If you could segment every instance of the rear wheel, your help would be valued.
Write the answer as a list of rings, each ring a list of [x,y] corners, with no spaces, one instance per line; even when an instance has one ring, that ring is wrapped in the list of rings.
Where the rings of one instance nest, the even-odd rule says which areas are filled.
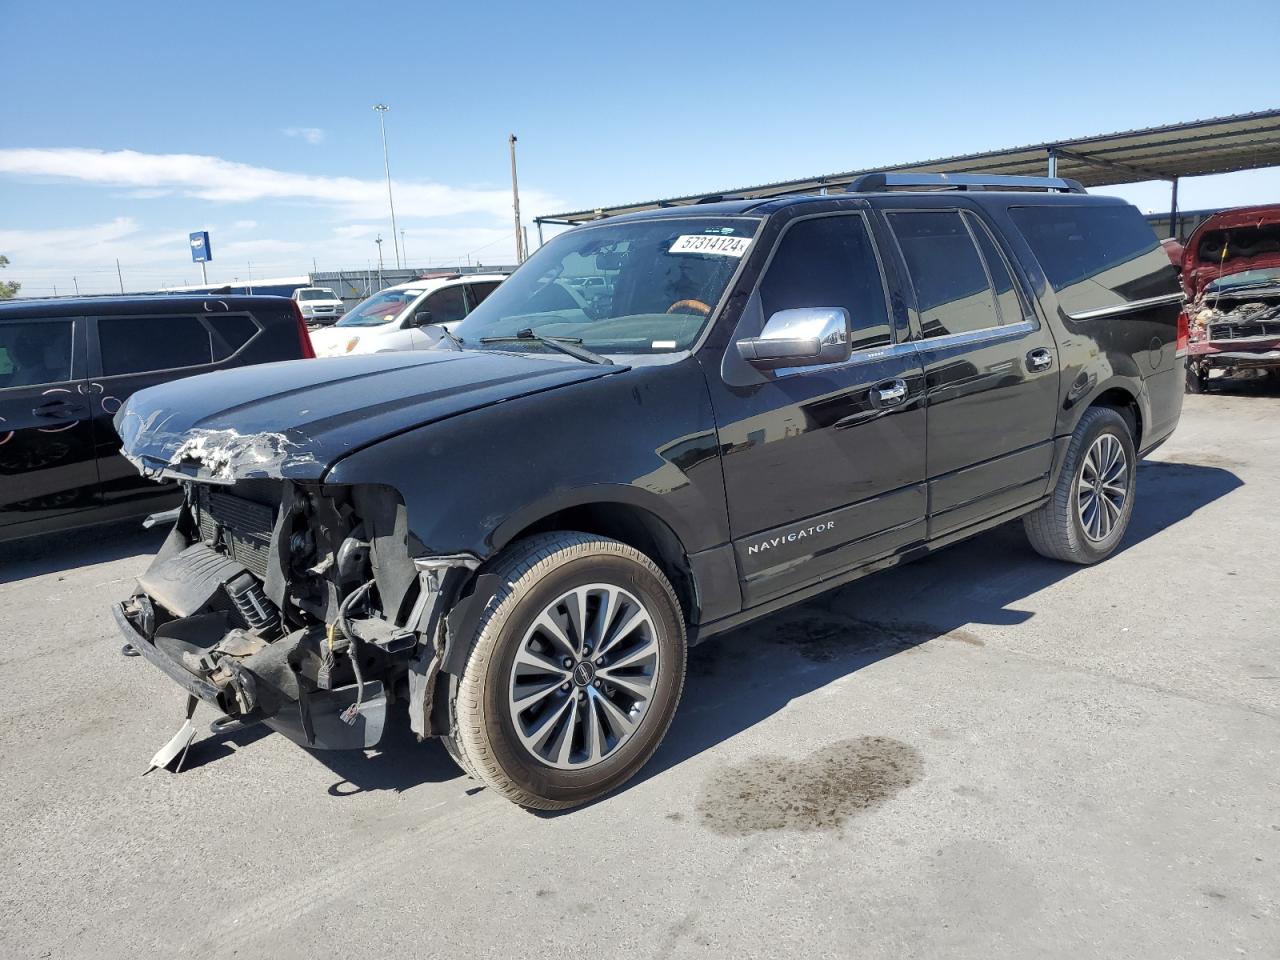
[[[1119,544],[1131,519],[1136,482],[1137,459],[1129,424],[1117,410],[1095,406],[1084,413],[1072,438],[1057,482],[1048,503],[1024,518],[1024,528],[1034,549],[1046,557],[1081,564],[1093,564],[1109,556]]]
[[[587,802],[623,784],[648,760],[663,738],[675,712],[685,677],[686,640],[680,606],[666,577],[646,555],[617,541],[576,532],[539,535],[514,545],[492,568],[502,586],[488,599],[451,702],[452,727],[447,747],[465,770],[508,799],[528,807],[557,810]]]
[[[1202,394],[1206,392],[1208,381],[1207,372],[1202,370],[1197,366],[1188,364],[1186,371],[1186,392],[1194,394]]]

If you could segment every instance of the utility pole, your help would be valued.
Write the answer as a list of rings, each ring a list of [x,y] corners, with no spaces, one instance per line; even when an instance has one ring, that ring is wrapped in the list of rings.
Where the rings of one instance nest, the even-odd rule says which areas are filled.
[[[516,161],[516,147],[517,137],[513,132],[509,137],[509,143],[512,179],[513,202],[516,243],[516,253],[517,265],[525,260],[525,248],[520,213]]]
[[[379,269],[378,273],[380,290],[383,283],[383,272],[384,266],[383,262],[382,247],[383,240],[379,234],[374,241],[377,245],[379,261]]]
[[[116,258],[116,262],[120,291],[122,295],[125,293],[124,288],[121,269],[119,260],[120,259]]]
[[[407,254],[407,244],[405,238],[405,231],[403,228],[400,232],[400,250],[403,255],[404,266],[407,268],[409,262]]]
[[[80,294],[78,283],[78,278],[73,275],[73,282],[76,291],[76,295],[79,296]]]
[[[396,237],[397,229],[392,191],[392,185],[389,167],[389,157],[385,132],[385,113],[389,108],[385,103],[374,104],[373,109],[378,113],[384,156],[384,165],[386,176],[393,237],[396,253],[396,263],[398,270],[401,266],[399,243]]]

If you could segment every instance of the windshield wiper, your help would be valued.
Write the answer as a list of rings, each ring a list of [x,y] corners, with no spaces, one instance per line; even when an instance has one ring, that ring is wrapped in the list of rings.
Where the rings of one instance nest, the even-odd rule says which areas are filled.
[[[483,344],[537,341],[557,351],[587,362],[597,364],[613,365],[613,361],[581,346],[581,338],[550,337],[535,333],[530,327],[518,331],[515,336],[493,337],[483,337],[478,341]]]

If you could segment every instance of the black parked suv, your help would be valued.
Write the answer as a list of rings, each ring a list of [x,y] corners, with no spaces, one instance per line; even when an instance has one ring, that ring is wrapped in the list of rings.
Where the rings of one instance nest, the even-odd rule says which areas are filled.
[[[127,455],[146,472],[181,480],[187,499],[170,539],[116,617],[130,642],[192,695],[233,717],[261,721],[310,747],[365,747],[380,737],[390,701],[403,701],[418,736],[439,736],[461,767],[510,799],[533,808],[563,808],[590,800],[630,778],[663,739],[684,686],[687,645],[838,585],[1022,516],[1033,547],[1059,560],[1093,564],[1116,550],[1133,512],[1137,459],[1169,436],[1179,419],[1183,382],[1179,280],[1138,210],[1120,200],[1089,196],[1071,181],[876,176],[857,181],[846,195],[727,201],[604,219],[557,235],[430,351],[346,357],[186,380],[136,394],[116,418]],[[605,276],[606,293],[587,301],[574,290],[583,276]]]
[[[250,364],[315,356],[296,307],[289,299],[269,297],[132,296],[0,302],[0,541],[163,510],[181,503],[181,492],[173,482],[151,483],[119,454],[120,442],[111,420],[134,391],[181,377]]]

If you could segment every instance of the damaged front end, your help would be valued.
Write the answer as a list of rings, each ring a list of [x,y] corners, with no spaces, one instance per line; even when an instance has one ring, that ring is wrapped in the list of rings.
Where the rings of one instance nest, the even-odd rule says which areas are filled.
[[[231,466],[220,462],[214,470],[200,469],[200,478],[183,477],[185,497],[172,532],[131,596],[115,608],[116,621],[134,649],[196,697],[233,719],[263,723],[303,745],[324,750],[374,746],[382,736],[388,704],[398,698],[409,700],[411,726],[420,737],[438,733],[431,720],[445,644],[443,616],[457,590],[479,562],[472,556],[429,557],[409,532],[403,504],[396,491],[376,485],[346,486],[288,479],[244,478],[230,484]]]
[[[1280,270],[1272,283],[1243,286],[1221,290],[1212,287],[1190,307],[1190,338],[1188,354],[1188,372],[1203,383],[1212,377],[1242,379],[1257,377],[1268,371],[1280,370]]]

